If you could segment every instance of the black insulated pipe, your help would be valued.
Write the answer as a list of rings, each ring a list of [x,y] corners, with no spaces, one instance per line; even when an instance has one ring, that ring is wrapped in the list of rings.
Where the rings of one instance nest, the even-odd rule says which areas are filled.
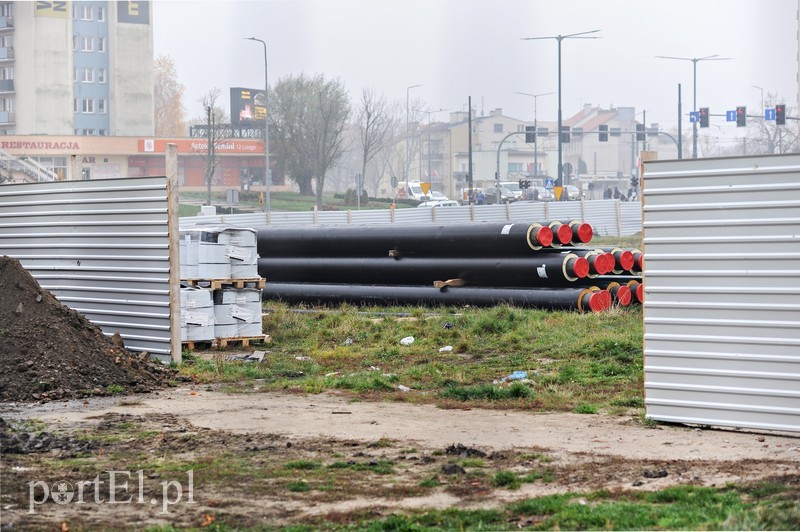
[[[298,227],[258,227],[257,247],[260,257],[321,257],[360,256],[358,257],[445,256],[529,256],[532,252],[551,245],[553,239],[552,230],[538,223],[481,223],[462,225],[361,225]]]
[[[258,274],[269,282],[290,282],[423,285],[451,279],[460,279],[473,286],[518,286],[525,287],[561,285],[587,277],[589,270],[588,260],[573,254],[555,254],[547,253],[524,257],[483,258],[479,257],[403,257],[396,258],[332,257],[263,257],[258,260]]]
[[[555,310],[572,310],[584,312],[598,312],[608,309],[611,303],[611,298],[607,291],[599,289],[561,288],[562,289],[463,287],[438,289],[433,287],[405,286],[290,283],[271,283],[267,282],[262,294],[263,300],[279,300],[289,303],[309,303],[338,304],[343,303],[377,305],[456,305],[491,306],[502,304],[509,304],[514,306]]]

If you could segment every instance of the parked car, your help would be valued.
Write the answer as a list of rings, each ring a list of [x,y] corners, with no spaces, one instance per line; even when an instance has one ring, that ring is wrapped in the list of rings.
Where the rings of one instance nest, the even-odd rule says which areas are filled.
[[[443,200],[432,200],[421,203],[416,208],[422,208],[445,207],[455,207],[459,206],[459,202],[452,200],[447,199]]]
[[[485,204],[497,204],[498,189],[499,191],[500,199],[500,203],[510,203],[516,201],[518,199],[512,191],[505,187],[490,187],[486,189],[485,196]]]
[[[503,181],[499,183],[500,186],[505,188],[512,192],[515,197],[519,200],[523,198],[523,191],[520,187],[518,181]]]

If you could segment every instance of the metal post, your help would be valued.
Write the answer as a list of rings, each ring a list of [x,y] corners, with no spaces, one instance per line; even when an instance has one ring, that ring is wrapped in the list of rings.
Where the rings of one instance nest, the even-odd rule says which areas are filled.
[[[245,39],[259,42],[263,45],[264,51],[265,79],[265,127],[264,132],[265,154],[265,171],[264,178],[265,196],[264,211],[267,215],[267,221],[269,224],[269,215],[271,211],[271,197],[270,192],[272,181],[271,171],[269,157],[269,102],[267,48],[265,41],[253,37]]]
[[[419,85],[415,85],[407,87],[406,118],[406,129],[405,150],[406,154],[405,169],[405,179],[406,195],[409,191],[409,180],[408,176],[410,167],[410,153],[409,138],[410,134],[409,127],[409,119],[410,89],[423,86],[418,84]]]

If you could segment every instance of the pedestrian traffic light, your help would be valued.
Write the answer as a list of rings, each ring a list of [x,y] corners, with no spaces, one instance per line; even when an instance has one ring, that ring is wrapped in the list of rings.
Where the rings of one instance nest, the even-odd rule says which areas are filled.
[[[742,127],[746,126],[746,106],[738,106],[736,109],[736,117],[737,127]]]
[[[645,139],[645,128],[644,124],[638,124],[637,122],[636,127],[636,141],[644,141]]]
[[[775,109],[776,111],[775,115],[776,119],[776,125],[785,125],[786,119],[786,111],[785,104],[777,104]]]
[[[602,142],[607,142],[608,140],[608,125],[599,125],[599,141]]]
[[[570,127],[568,126],[562,126],[561,135],[561,142],[564,143],[570,143]]]
[[[703,107],[699,109],[699,120],[701,128],[709,128],[709,107]]]
[[[525,142],[528,143],[536,143],[536,134],[535,127],[533,126],[525,126]]]

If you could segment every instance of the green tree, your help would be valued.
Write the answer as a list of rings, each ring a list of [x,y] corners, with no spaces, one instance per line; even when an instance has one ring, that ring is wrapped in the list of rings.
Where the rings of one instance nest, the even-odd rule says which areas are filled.
[[[340,80],[326,80],[322,74],[311,76],[301,74],[289,76],[278,81],[270,93],[270,131],[271,149],[277,160],[277,167],[298,184],[301,194],[308,195],[316,194],[318,208],[322,209],[322,198],[327,170],[341,157],[344,150],[344,132],[350,116],[350,106],[347,92]]]

